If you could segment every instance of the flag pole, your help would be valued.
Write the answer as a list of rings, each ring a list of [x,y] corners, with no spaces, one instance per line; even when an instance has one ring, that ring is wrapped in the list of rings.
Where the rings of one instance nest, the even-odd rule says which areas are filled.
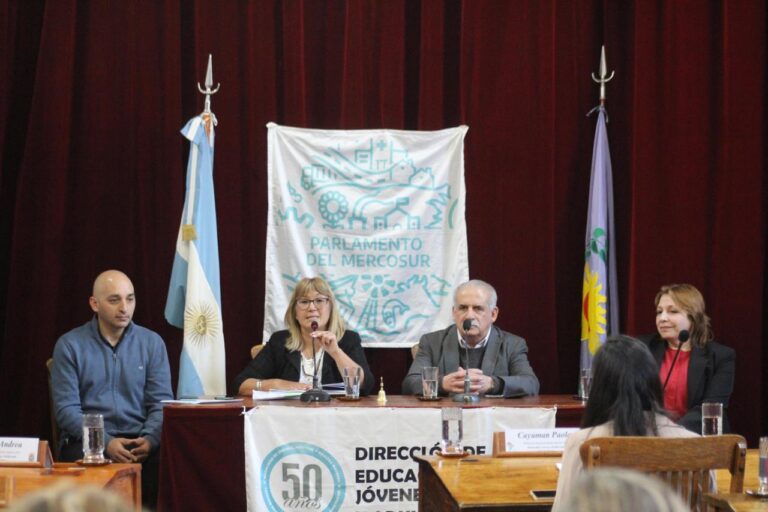
[[[584,257],[585,261],[581,309],[581,344],[579,396],[582,400],[587,399],[591,376],[592,357],[607,338],[619,333],[618,295],[616,273],[615,234],[613,204],[612,170],[606,125],[607,115],[605,107],[606,93],[606,83],[613,79],[615,72],[608,73],[604,47],[602,45],[599,76],[592,73],[592,80],[600,85],[600,104],[592,109],[587,115],[597,112],[597,119],[591,168]]]
[[[198,81],[198,89],[205,97],[203,112],[194,116],[180,131],[190,143],[185,196],[165,311],[165,316],[170,324],[183,329],[184,337],[180,358],[177,397],[191,397],[226,394],[226,367],[221,302],[219,259],[213,172],[214,146],[216,118],[210,107],[210,97],[220,89],[220,83],[213,87],[212,70],[212,57],[209,53],[204,89]]]

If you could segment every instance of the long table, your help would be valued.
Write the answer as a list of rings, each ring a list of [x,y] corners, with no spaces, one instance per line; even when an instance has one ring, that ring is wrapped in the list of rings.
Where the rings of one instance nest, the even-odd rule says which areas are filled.
[[[531,489],[556,489],[558,474],[555,464],[560,461],[560,457],[508,457],[473,456],[462,459],[445,459],[438,457],[415,457],[419,463],[419,511],[435,510],[446,511],[478,512],[513,511],[521,510],[532,511],[548,511],[552,505],[552,500],[536,501],[530,494]]]
[[[419,480],[420,510],[431,510],[472,512],[545,511],[551,508],[552,500],[537,501],[530,494],[531,489],[556,489],[558,474],[555,464],[560,461],[560,457],[507,457],[471,456],[463,459],[455,459],[436,457],[415,457],[419,463]],[[768,502],[755,499],[743,494],[710,494],[704,496],[704,502],[721,510],[742,510],[747,511],[768,510]],[[747,454],[744,483],[744,489],[755,489],[758,484],[757,474],[758,450],[750,449]],[[730,485],[730,474],[728,470],[717,470],[717,489],[728,489]]]
[[[242,412],[255,406],[315,408],[322,407],[381,407],[374,397],[365,397],[357,402],[346,402],[335,400],[325,404],[305,404],[295,400],[257,402],[245,397],[242,403],[236,404],[191,406],[183,405],[169,405],[165,407],[161,447],[159,507],[163,511],[186,510],[218,510],[239,511],[246,510],[244,439]],[[557,407],[556,423],[558,427],[578,426],[585,405],[569,395],[541,395],[514,399],[483,399],[477,404],[463,405],[466,408],[501,407]],[[385,407],[420,408],[433,408],[452,407],[458,405],[447,399],[436,402],[423,402],[411,396],[389,396]]]

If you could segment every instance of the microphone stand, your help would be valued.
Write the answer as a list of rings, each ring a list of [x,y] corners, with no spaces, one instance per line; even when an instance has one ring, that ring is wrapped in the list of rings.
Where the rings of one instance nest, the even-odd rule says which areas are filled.
[[[300,400],[305,403],[318,402],[329,402],[331,399],[330,394],[318,386],[317,368],[318,364],[316,359],[314,339],[312,339],[313,370],[312,383],[312,388],[304,392],[300,396]],[[317,322],[311,322],[312,333],[316,331],[318,327]]]
[[[687,330],[682,330],[678,337],[678,345],[677,349],[666,378],[663,385],[662,390],[662,394],[664,393],[671,376],[673,370],[683,344],[689,340],[689,334]]]
[[[469,370],[469,358],[468,345],[465,341],[465,346],[466,366],[464,382],[464,391],[465,392],[453,395],[452,399],[454,402],[469,403],[478,403],[480,399],[479,395],[471,392],[471,382],[468,370]],[[472,326],[472,320],[465,320],[462,325],[465,332]]]

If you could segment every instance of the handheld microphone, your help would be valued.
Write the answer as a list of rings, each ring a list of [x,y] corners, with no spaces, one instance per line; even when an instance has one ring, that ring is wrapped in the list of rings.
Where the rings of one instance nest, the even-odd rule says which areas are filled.
[[[329,393],[319,388],[318,383],[317,368],[318,364],[316,359],[314,338],[312,342],[313,367],[312,388],[306,391],[300,395],[300,400],[307,403],[314,402],[327,402],[331,400]],[[311,321],[311,329],[313,333],[317,330],[319,326],[317,321]]]
[[[479,395],[471,393],[471,381],[469,373],[469,359],[468,344],[465,342],[465,350],[466,364],[464,384],[464,392],[453,396],[453,401],[465,403],[475,403],[479,402]],[[462,323],[462,327],[465,333],[473,326],[473,320],[465,319]]]
[[[681,330],[678,335],[678,339],[679,341],[677,349],[671,365],[664,383],[662,389],[662,393],[664,393],[677,359],[679,355],[682,345],[690,338],[690,334],[688,330]]]

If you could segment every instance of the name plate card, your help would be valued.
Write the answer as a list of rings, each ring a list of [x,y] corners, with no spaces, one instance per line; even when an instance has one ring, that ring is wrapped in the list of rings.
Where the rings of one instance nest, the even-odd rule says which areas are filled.
[[[39,438],[24,438],[0,437],[0,463],[29,463],[38,461],[39,445]]]
[[[562,452],[567,438],[572,433],[580,429],[577,428],[555,428],[553,429],[506,429],[505,434],[506,442],[505,451],[510,452]]]

